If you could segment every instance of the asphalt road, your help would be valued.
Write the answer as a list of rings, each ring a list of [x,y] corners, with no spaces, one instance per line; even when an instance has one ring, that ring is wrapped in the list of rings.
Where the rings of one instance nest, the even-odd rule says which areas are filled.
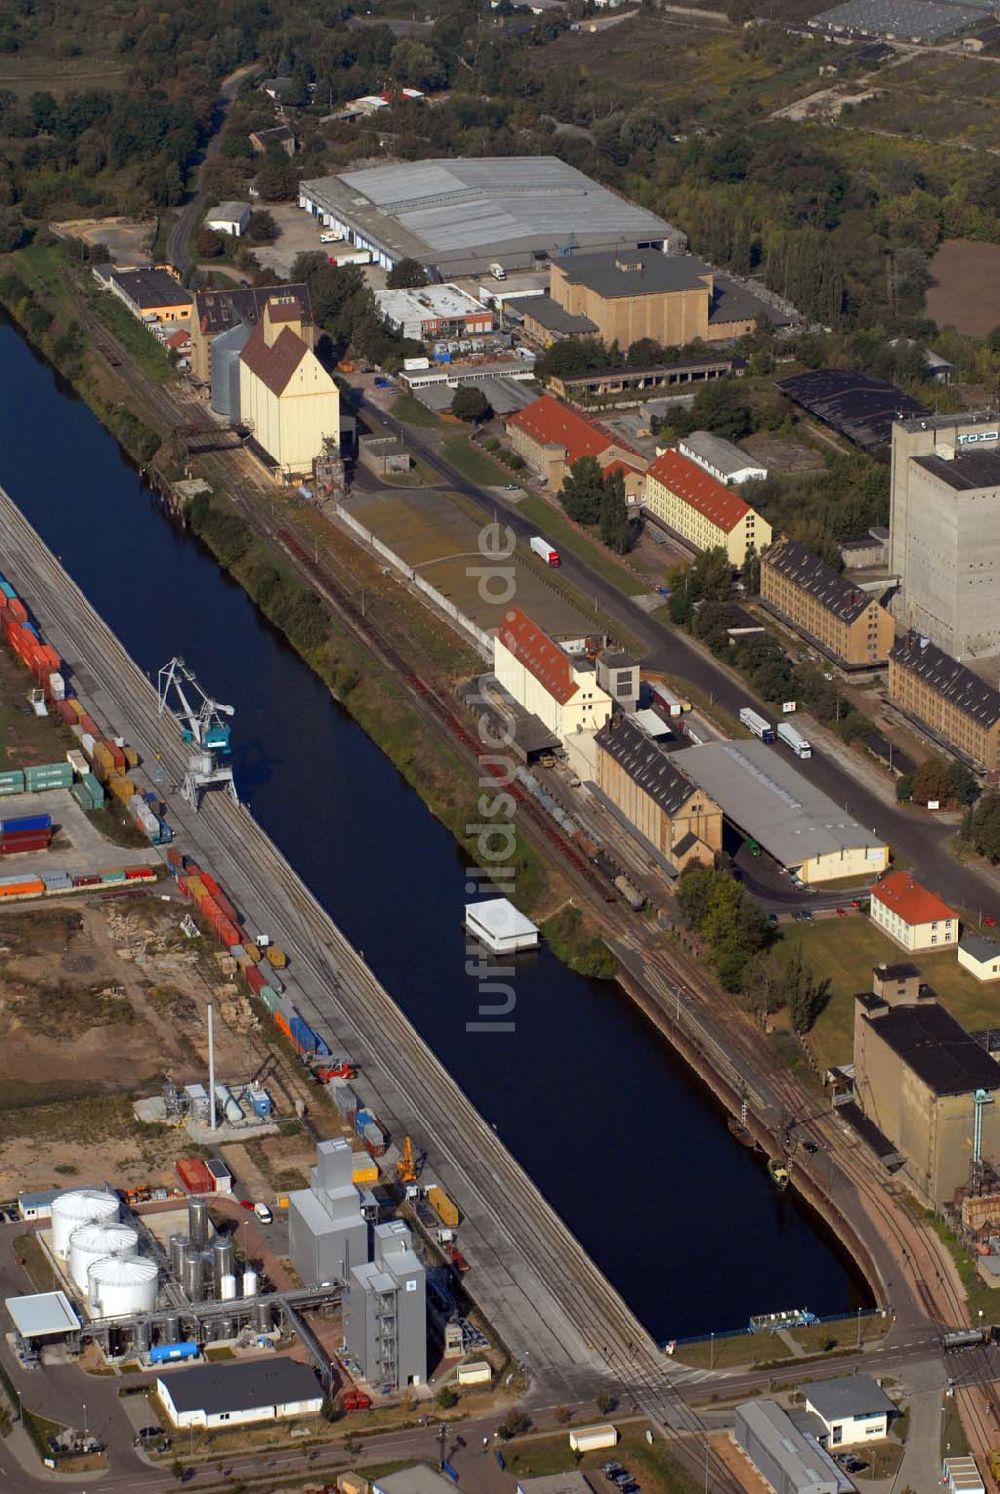
[[[168,237],[166,253],[167,259],[181,274],[185,273],[191,262],[188,250],[188,245],[205,203],[205,194],[197,184],[195,190],[183,207]],[[243,65],[223,80],[216,108],[215,125],[212,135],[206,144],[203,161],[197,170],[196,183],[200,183],[204,164],[217,155],[220,145],[220,133],[229,105],[236,96],[242,83],[262,67],[259,63]]]
[[[970,911],[1000,912],[1000,879],[988,870],[960,864],[947,850],[955,828],[885,802],[850,773],[842,763],[814,744],[812,759],[801,771],[845,810],[884,839],[945,899]],[[753,696],[751,690],[688,637],[651,616],[574,553],[564,550],[561,554],[561,573],[642,643],[644,665],[695,686],[734,716],[748,703],[770,715],[770,708]],[[493,490],[481,489],[451,465],[422,430],[399,422],[391,414],[370,410],[366,413],[399,436],[413,453],[439,474],[445,484],[475,502],[482,509],[485,521],[492,521],[499,506],[504,520],[520,538],[529,539],[536,528]]]

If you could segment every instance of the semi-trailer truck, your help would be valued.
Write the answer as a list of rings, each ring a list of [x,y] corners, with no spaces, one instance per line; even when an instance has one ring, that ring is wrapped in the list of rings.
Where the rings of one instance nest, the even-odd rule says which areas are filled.
[[[650,684],[651,694],[654,700],[671,717],[683,715],[691,710],[690,702],[678,696],[663,684],[657,681]]]
[[[810,742],[796,729],[786,722],[780,722],[777,727],[777,738],[792,750],[799,759],[807,759],[811,757],[812,751]]]
[[[763,717],[749,707],[742,707],[739,713],[739,718],[742,724],[754,735],[766,743],[773,744],[776,739],[774,727]]]
[[[535,535],[530,540],[530,549],[546,563],[554,567],[559,567],[562,562],[558,550],[542,537]]]

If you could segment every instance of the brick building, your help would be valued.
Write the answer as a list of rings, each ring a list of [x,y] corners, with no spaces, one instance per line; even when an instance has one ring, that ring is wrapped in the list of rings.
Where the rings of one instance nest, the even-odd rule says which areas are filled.
[[[897,643],[889,655],[888,696],[902,711],[929,729],[979,770],[995,776],[1000,768],[1000,692],[921,635],[911,632]]]
[[[795,540],[782,535],[761,556],[760,599],[846,669],[869,668],[884,664],[894,641],[894,619],[876,598],[857,588]]]

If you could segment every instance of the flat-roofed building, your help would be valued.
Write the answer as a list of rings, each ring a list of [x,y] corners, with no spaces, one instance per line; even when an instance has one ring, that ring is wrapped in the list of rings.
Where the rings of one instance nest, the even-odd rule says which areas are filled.
[[[1000,692],[964,665],[931,642],[926,636],[911,632],[895,644],[888,657],[888,694],[893,703],[979,770],[994,776],[1000,769]]]
[[[512,446],[555,493],[560,488],[571,465],[583,456],[594,456],[605,475],[614,470],[622,471],[627,498],[638,499],[643,491],[647,459],[598,422],[590,419],[550,395],[544,395],[507,418],[506,431]]]
[[[496,634],[494,671],[501,686],[527,711],[538,718],[560,739],[582,732],[595,732],[607,721],[612,709],[612,699],[597,685],[595,668],[591,662],[572,657],[549,637],[521,608],[513,607],[506,614]]]
[[[881,879],[871,890],[870,915],[872,921],[907,951],[916,952],[958,945],[959,916],[935,893],[924,887],[906,871],[895,871]]]
[[[895,1415],[898,1408],[871,1376],[862,1373],[810,1383],[804,1390],[805,1409],[819,1418],[825,1430],[824,1441],[829,1448],[840,1448],[860,1445],[887,1438],[890,1417]]]
[[[709,795],[682,772],[682,754],[672,754],[662,749],[633,717],[617,711],[596,735],[597,787],[649,844],[679,873],[691,864],[714,865],[715,854],[722,849],[722,811]]]
[[[964,931],[959,939],[957,955],[958,963],[968,970],[976,979],[984,982],[1000,979],[1000,942],[973,931]]]
[[[888,863],[888,845],[857,821],[779,753],[761,741],[719,742],[690,747],[683,754],[683,772],[710,795],[733,824],[752,838],[780,864],[810,885],[845,878],[868,879],[885,870]]]
[[[890,571],[899,577],[899,587],[892,610],[904,628],[913,629],[959,660],[1000,652],[1000,416],[985,412],[896,421],[892,431],[890,538]]]
[[[323,1407],[323,1392],[314,1370],[306,1365],[281,1356],[230,1363],[218,1363],[191,1367],[156,1378],[156,1392],[173,1426],[210,1428],[317,1415]]]
[[[680,453],[696,463],[727,486],[733,485],[738,486],[747,481],[765,480],[769,470],[731,442],[707,431],[699,430],[678,441],[677,449]]]
[[[884,665],[894,641],[895,627],[891,615],[877,600],[848,581],[795,540],[781,535],[761,556],[760,595],[763,602],[846,669],[872,668]]]
[[[702,468],[675,450],[669,449],[661,454],[647,470],[644,500],[645,511],[699,551],[722,547],[735,569],[742,566],[750,550],[761,552],[771,541],[772,533],[770,524],[750,506],[741,495],[726,487]]]
[[[521,323],[524,335],[539,347],[549,348],[553,343],[568,339],[595,338],[599,329],[587,316],[572,314],[548,295],[541,295],[519,298],[514,304],[507,303]]]
[[[162,323],[186,321],[191,317],[193,308],[193,295],[170,269],[157,266],[149,266],[124,270],[112,269],[94,273],[100,284],[117,296],[138,320]]]
[[[816,1440],[800,1430],[782,1408],[769,1399],[754,1399],[735,1407],[733,1438],[763,1479],[776,1494],[842,1494],[844,1485],[838,1469]]]
[[[404,337],[417,341],[425,341],[486,336],[496,330],[496,317],[493,311],[452,283],[407,289],[386,289],[375,292],[380,312],[387,325]]]
[[[898,1151],[906,1180],[923,1202],[934,1208],[953,1202],[956,1192],[970,1183],[976,1091],[994,1092],[1000,1082],[1000,1066],[977,1039],[970,1035],[938,1002],[935,993],[923,985],[915,995],[909,980],[896,984],[882,980],[878,990],[855,997],[854,1040],[854,1096],[864,1115]],[[1000,1163],[1000,1104],[980,1106],[983,1162],[994,1167]]]

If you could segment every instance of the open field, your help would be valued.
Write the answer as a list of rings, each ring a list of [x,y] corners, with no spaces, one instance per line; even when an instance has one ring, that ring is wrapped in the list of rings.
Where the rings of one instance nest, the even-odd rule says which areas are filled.
[[[1000,244],[981,243],[967,240],[947,240],[936,253],[930,267],[935,283],[926,293],[927,313],[941,327],[952,325],[960,332],[981,337],[1000,325]]]
[[[924,980],[938,992],[945,1007],[963,1024],[974,1031],[996,1023],[997,991],[993,985],[981,983],[958,964],[954,950],[909,956],[879,931],[865,916],[782,925],[783,938],[774,948],[779,959],[789,959],[800,949],[804,963],[818,976],[831,978],[831,998],[807,1040],[821,1070],[852,1059],[854,994],[871,989],[871,970],[877,963],[910,959],[922,969]]]
[[[149,262],[156,229],[156,220],[116,217],[105,219],[84,219],[68,220],[50,225],[55,233],[82,240],[89,244],[104,246],[114,264],[121,266],[145,265]]]
[[[511,1441],[503,1450],[507,1469],[517,1478],[538,1477],[577,1470],[602,1483],[601,1465],[611,1457],[621,1462],[636,1478],[645,1494],[687,1494],[696,1487],[667,1453],[658,1433],[650,1446],[644,1438],[645,1424],[630,1422],[620,1427],[621,1435],[617,1447],[610,1451],[606,1449],[577,1456],[570,1449],[566,1432],[551,1436],[525,1437]]]
[[[443,443],[443,453],[451,464],[470,481],[486,487],[503,487],[510,479],[510,473],[470,443],[469,436],[462,431],[447,437]]]
[[[471,572],[485,564],[477,543],[481,526],[441,493],[422,489],[409,491],[397,490],[375,494],[356,492],[346,506],[363,523],[456,605],[463,613],[485,630],[497,626],[510,601],[490,602],[481,597],[478,577]],[[579,635],[591,629],[592,620],[564,597],[561,591],[549,584],[542,569],[519,548],[514,561],[515,600],[548,631],[561,635]]]

